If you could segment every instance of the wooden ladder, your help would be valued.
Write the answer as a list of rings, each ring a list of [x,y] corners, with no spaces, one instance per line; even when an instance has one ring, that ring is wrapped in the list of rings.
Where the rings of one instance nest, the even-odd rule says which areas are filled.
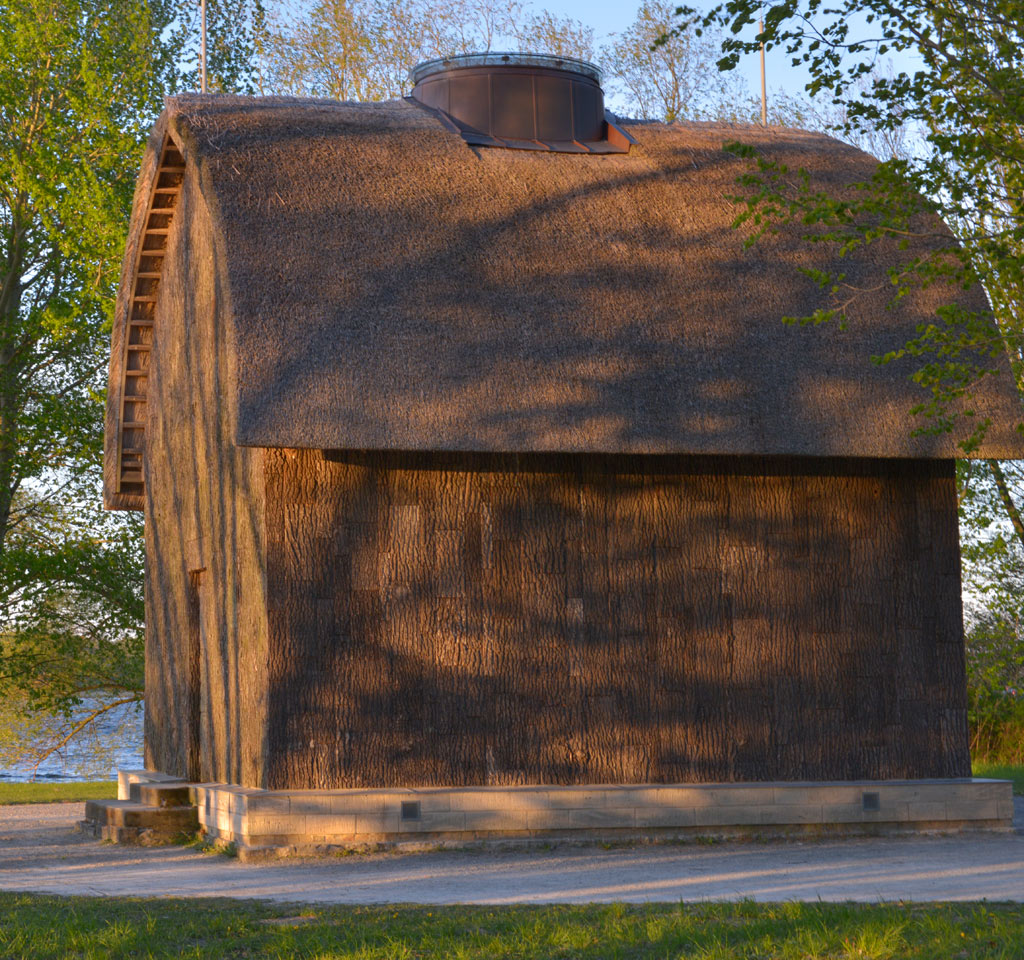
[[[167,135],[163,145],[146,215],[146,220],[136,259],[132,295],[121,366],[121,388],[118,436],[117,493],[141,496],[145,493],[143,465],[149,364],[153,341],[155,312],[170,228],[184,176],[184,159],[171,138]]]

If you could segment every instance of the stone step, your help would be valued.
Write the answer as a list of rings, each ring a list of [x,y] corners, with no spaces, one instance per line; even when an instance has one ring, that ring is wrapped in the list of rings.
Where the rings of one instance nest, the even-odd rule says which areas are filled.
[[[144,805],[162,808],[191,807],[193,803],[190,784],[186,781],[174,781],[159,783],[141,783],[137,785],[138,802]]]
[[[180,782],[180,777],[173,776],[150,770],[125,770],[118,771],[118,799],[138,799],[137,791],[135,797],[131,797],[131,788],[141,783],[160,782]]]
[[[195,806],[160,806],[140,803],[130,800],[95,800],[86,802],[85,819],[81,825],[83,830],[97,837],[124,843],[165,843],[184,833],[191,833],[198,830],[198,814]]]
[[[148,827],[178,831],[198,828],[198,817],[196,808],[192,806],[163,807],[138,803],[131,801],[109,800],[96,800],[86,802],[86,819],[110,825],[137,827]]]

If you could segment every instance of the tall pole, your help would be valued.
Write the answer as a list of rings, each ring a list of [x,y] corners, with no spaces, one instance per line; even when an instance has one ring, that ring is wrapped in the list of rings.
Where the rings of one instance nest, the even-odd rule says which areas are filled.
[[[201,84],[201,93],[207,93],[207,36],[206,13],[206,0],[200,0],[201,12],[201,41],[200,62]]]
[[[761,84],[761,122],[763,126],[767,126],[767,105],[766,82],[765,53],[764,41],[762,40],[760,44],[760,62]],[[760,34],[764,34],[764,28],[763,11],[759,23]]]

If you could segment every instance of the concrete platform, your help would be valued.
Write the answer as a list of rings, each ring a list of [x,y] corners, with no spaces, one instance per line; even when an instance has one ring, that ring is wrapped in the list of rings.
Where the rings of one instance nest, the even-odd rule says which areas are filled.
[[[819,836],[1010,830],[1013,816],[1012,785],[1007,781],[980,779],[747,784],[534,786],[315,791],[267,791],[221,784],[195,784],[190,788],[200,827],[211,838],[236,845],[242,858],[374,848],[412,849],[489,844],[537,845],[556,840],[607,840]],[[160,777],[160,791],[171,788]],[[131,788],[139,794],[141,781]]]
[[[84,811],[84,804],[0,806],[0,890],[98,896],[255,898],[278,902],[354,904],[405,903],[432,904],[464,903],[491,904],[734,900],[748,898],[760,901],[945,901],[992,900],[1024,902],[1024,835],[1016,832],[755,842],[687,843],[617,847],[557,845],[550,849],[437,851],[408,855],[381,853],[249,863],[177,846],[143,847],[100,843],[74,830]],[[1017,798],[1017,826],[1024,827],[1024,798]]]

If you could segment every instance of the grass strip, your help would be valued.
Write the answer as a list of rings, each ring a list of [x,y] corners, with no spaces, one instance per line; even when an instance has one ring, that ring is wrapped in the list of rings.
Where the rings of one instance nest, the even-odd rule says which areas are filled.
[[[976,777],[1011,780],[1013,784],[1013,792],[1018,795],[1024,795],[1024,766],[1005,765],[979,762],[975,761],[972,765],[972,773]]]
[[[95,799],[116,799],[118,786],[116,781],[86,781],[82,782],[0,782],[0,805],[35,803],[74,802]],[[1024,795],[1024,766],[1003,765],[975,761],[972,765],[973,776],[980,777],[1012,780],[1015,794]]]
[[[1019,905],[985,903],[925,904],[731,903],[509,907],[307,907],[228,900],[112,899],[0,893],[0,956],[22,960],[75,957],[81,960],[131,958],[270,958],[428,960],[441,957],[462,960],[639,960],[686,957],[696,960],[874,960],[1020,959],[1024,946],[1024,914]]]
[[[84,782],[0,782],[0,805],[38,803],[73,802],[97,799],[112,799],[117,797],[117,781],[86,781]]]

